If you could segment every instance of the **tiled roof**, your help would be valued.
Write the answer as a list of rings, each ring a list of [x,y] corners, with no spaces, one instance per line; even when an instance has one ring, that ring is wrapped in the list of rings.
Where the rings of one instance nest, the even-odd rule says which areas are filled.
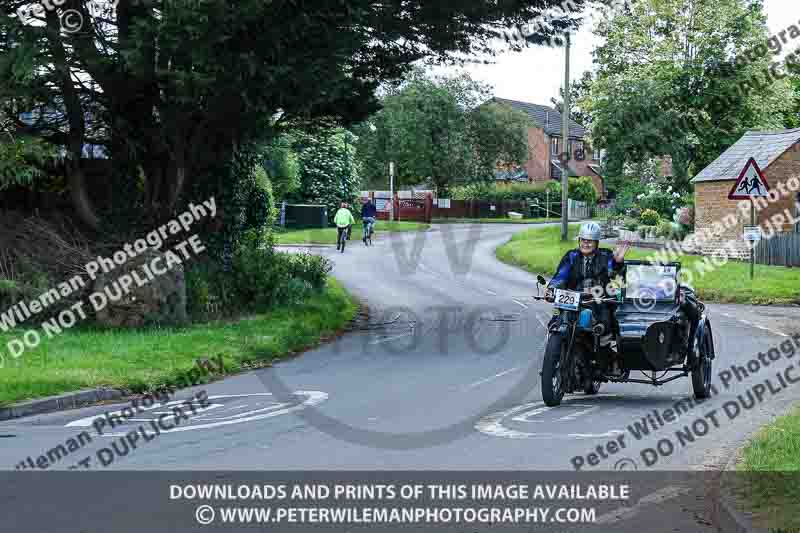
[[[552,107],[495,97],[491,100],[499,103],[508,105],[515,109],[525,112],[534,123],[539,127],[543,128],[548,135],[557,136],[561,136],[562,130],[562,116],[557,110]],[[570,138],[584,138],[586,134],[585,128],[573,120],[569,118],[569,134]]]
[[[748,131],[742,138],[729,148],[717,159],[700,172],[692,181],[694,183],[737,179],[750,157],[754,158],[762,170],[764,170],[790,148],[800,140],[800,128],[791,130],[771,131]]]

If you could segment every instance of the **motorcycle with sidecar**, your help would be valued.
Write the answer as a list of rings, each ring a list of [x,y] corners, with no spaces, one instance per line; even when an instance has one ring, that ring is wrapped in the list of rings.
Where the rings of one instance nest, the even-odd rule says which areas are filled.
[[[694,394],[697,399],[709,398],[711,389],[712,365],[715,355],[713,333],[705,304],[697,300],[692,289],[679,283],[680,263],[656,263],[645,261],[625,261],[618,289],[597,294],[556,289],[552,297],[534,296],[535,300],[547,300],[554,304],[558,312],[548,326],[548,336],[540,374],[543,401],[548,406],[558,406],[565,395],[581,390],[588,395],[596,395],[602,383],[640,383],[659,386],[679,378],[691,376]],[[613,306],[612,341],[601,346],[601,339],[604,329],[595,316],[597,305]],[[631,372],[641,372],[644,377],[631,378]],[[545,278],[538,276],[538,285],[546,285]]]

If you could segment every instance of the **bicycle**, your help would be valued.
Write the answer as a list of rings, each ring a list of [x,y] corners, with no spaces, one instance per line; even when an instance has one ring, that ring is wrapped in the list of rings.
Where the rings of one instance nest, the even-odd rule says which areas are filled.
[[[349,235],[351,230],[351,226],[341,228],[337,228],[338,235],[337,236],[337,249],[344,253],[345,245],[347,240],[349,240]]]
[[[363,237],[362,239],[366,246],[371,246],[372,244],[371,238],[374,232],[375,218],[370,217],[363,220]]]

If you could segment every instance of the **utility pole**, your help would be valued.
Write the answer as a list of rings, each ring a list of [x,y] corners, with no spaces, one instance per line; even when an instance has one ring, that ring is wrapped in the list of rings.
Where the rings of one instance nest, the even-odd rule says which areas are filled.
[[[565,44],[565,74],[562,116],[562,155],[561,162],[562,170],[561,182],[562,190],[562,222],[561,241],[568,241],[568,224],[569,220],[568,205],[568,195],[569,177],[568,166],[570,157],[569,150],[569,118],[571,106],[570,101],[570,36],[567,32]]]

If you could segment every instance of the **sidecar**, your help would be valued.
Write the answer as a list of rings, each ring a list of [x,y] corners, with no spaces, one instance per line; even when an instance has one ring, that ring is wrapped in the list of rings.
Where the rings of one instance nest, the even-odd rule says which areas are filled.
[[[612,381],[636,382],[659,386],[679,378],[691,375],[695,396],[700,399],[710,396],[712,362],[715,356],[713,334],[707,311],[704,305],[696,299],[692,289],[679,284],[681,264],[676,262],[663,264],[644,261],[626,261],[623,272],[624,280],[621,291],[621,301],[616,310],[617,346],[623,367],[626,371],[624,378]],[[645,379],[630,379],[630,371],[641,371]]]

